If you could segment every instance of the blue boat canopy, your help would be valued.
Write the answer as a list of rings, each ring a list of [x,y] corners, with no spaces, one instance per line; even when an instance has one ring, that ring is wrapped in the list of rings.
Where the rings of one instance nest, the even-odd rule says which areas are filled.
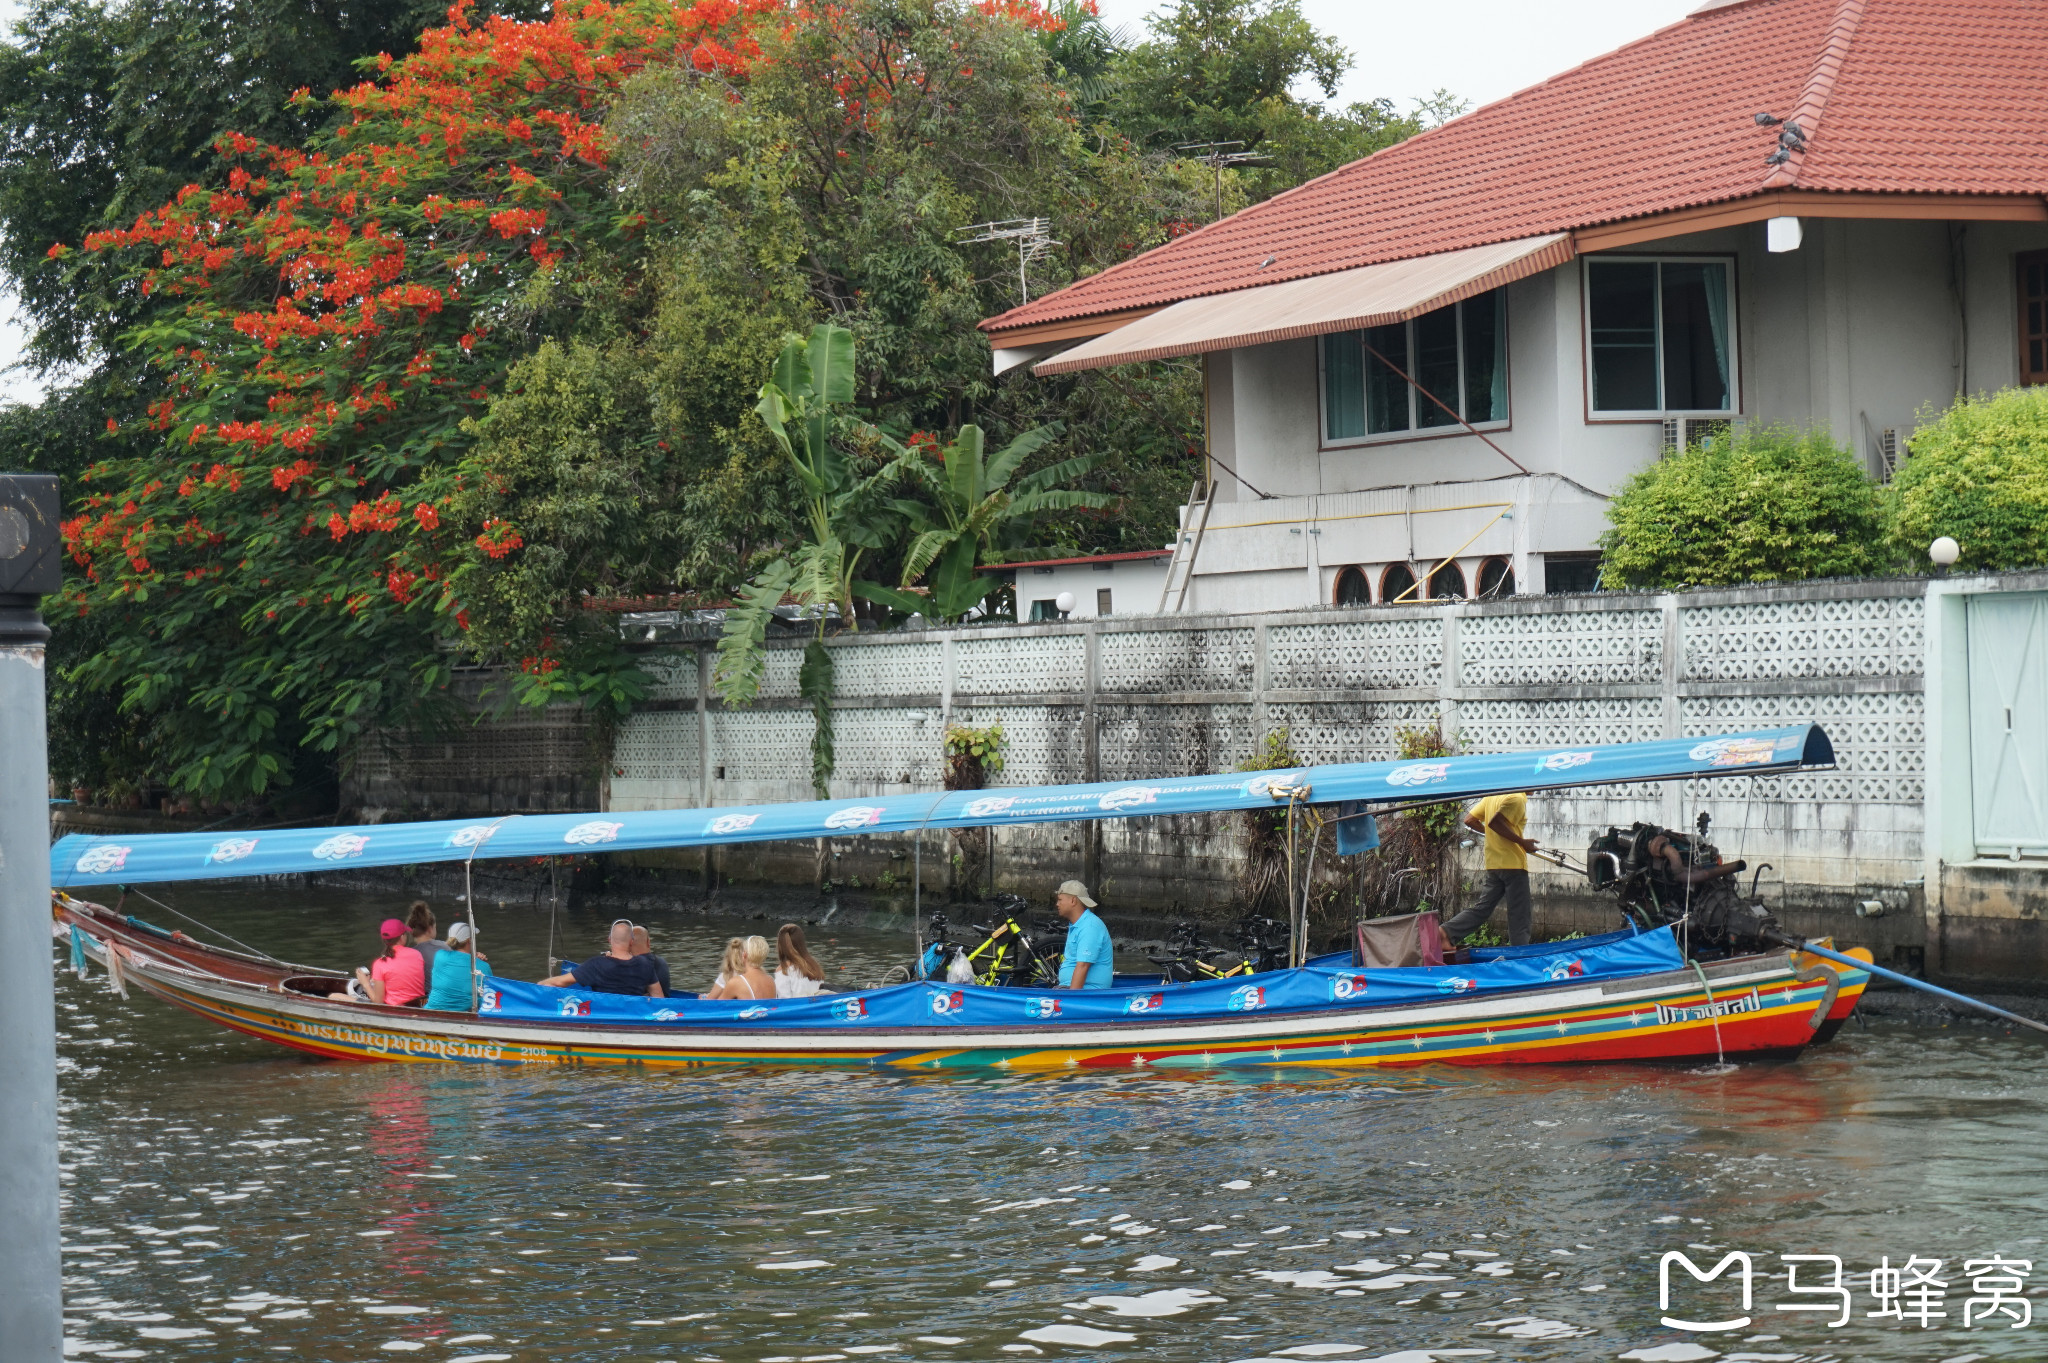
[[[1357,763],[1155,780],[911,794],[765,805],[583,814],[556,814],[277,830],[113,836],[66,835],[51,847],[51,881],[55,888],[254,877],[437,862],[678,848],[774,840],[1279,808],[1295,798],[1312,804],[1386,807],[1471,799],[1500,792],[1772,772],[1834,765],[1832,745],[1819,725],[1800,726],[1720,736],[1404,761]]]

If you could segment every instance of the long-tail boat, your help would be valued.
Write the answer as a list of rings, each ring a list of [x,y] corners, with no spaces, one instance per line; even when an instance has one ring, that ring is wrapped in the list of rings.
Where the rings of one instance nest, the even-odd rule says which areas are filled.
[[[391,1007],[348,999],[342,973],[214,947],[71,895],[76,886],[295,874],[324,870],[524,856],[1196,812],[1335,806],[1354,848],[1372,842],[1372,809],[1465,799],[1503,791],[1766,773],[1832,765],[1832,747],[1817,725],[1755,733],[1554,751],[1308,767],[1286,771],[714,809],[538,816],[243,833],[63,838],[51,848],[55,925],[80,956],[101,962],[114,977],[221,1026],[317,1056],[357,1060],[680,1067],[745,1064],[982,1068],[1285,1066],[1333,1067],[1699,1059],[1740,1055],[1789,1057],[1834,1035],[1868,983],[1868,956],[1760,946],[1756,933],[1692,911],[1690,889],[1664,926],[1639,921],[1600,937],[1486,951],[1458,964],[1359,967],[1346,952],[1234,979],[1180,984],[1118,976],[1110,989],[990,987],[927,980],[801,999],[716,1001],[612,995],[480,976],[472,1013]],[[1613,831],[1593,854],[1614,861],[1606,885],[1624,870]]]

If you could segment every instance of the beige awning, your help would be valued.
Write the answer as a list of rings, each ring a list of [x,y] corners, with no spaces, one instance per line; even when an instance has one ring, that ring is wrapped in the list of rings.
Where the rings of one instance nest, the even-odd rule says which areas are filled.
[[[1375,265],[1184,300],[1038,363],[1033,372],[1043,375],[1226,350],[1403,321],[1572,260],[1576,252],[1569,234],[1560,233]]]

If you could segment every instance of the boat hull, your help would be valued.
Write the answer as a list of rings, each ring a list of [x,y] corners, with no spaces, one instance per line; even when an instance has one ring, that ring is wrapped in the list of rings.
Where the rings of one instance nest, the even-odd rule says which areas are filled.
[[[1869,976],[1780,952],[1733,959],[1688,969],[1593,983],[1569,982],[1492,996],[1221,1018],[1047,1025],[1042,1027],[746,1028],[512,1020],[330,1000],[287,990],[283,982],[307,968],[265,962],[144,931],[98,907],[69,900],[58,907],[59,924],[79,926],[91,957],[118,956],[124,979],[163,1000],[225,1028],[312,1055],[358,1061],[511,1065],[613,1065],[680,1069],[735,1065],[880,1066],[913,1070],[1270,1067],[1333,1068],[1683,1060],[1729,1055],[1794,1055],[1848,1018]]]

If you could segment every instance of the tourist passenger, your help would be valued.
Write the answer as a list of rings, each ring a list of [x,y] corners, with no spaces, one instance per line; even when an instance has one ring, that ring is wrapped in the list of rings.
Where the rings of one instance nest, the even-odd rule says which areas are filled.
[[[808,949],[805,935],[799,925],[790,922],[779,929],[776,948],[778,964],[774,979],[777,998],[809,997],[821,992],[824,975],[822,967]]]
[[[468,923],[459,922],[451,926],[444,948],[435,954],[429,971],[430,989],[425,1006],[429,1009],[466,1012],[472,1009],[476,997],[471,975],[477,973],[475,963],[488,960],[477,949],[477,940]]]
[[[1526,793],[1505,793],[1482,799],[1467,812],[1463,821],[1468,830],[1484,833],[1484,858],[1485,884],[1478,901],[1442,925],[1446,940],[1456,945],[1485,923],[1502,900],[1506,900],[1509,943],[1518,947],[1531,941],[1532,917],[1527,854],[1538,850],[1538,842],[1523,835],[1527,814]]]
[[[632,949],[635,954],[648,957],[655,964],[658,980],[666,997],[672,995],[669,968],[665,959],[653,951],[650,934],[645,927],[636,924],[633,928]]]
[[[386,919],[380,926],[380,936],[384,944],[382,953],[367,969],[357,968],[355,992],[373,1003],[399,1007],[417,1006],[426,995],[426,982],[423,958],[417,950],[405,944],[406,924],[396,919]]]
[[[429,979],[431,980],[436,957],[445,945],[436,938],[437,925],[435,916],[425,900],[416,900],[409,907],[406,919],[407,943],[420,953]]]
[[[1055,901],[1058,915],[1069,924],[1058,983],[1063,987],[1105,989],[1111,987],[1113,972],[1113,945],[1108,929],[1093,911],[1097,906],[1082,881],[1070,880],[1059,886]]]
[[[607,951],[573,967],[568,971],[540,981],[543,986],[558,987],[576,986],[596,992],[666,998],[652,959],[632,951],[633,925],[625,919],[614,921],[610,931]]]
[[[762,968],[768,954],[765,940],[758,937],[730,938],[725,950],[718,979],[703,997],[709,1000],[742,999],[761,999],[777,997],[775,984]]]

